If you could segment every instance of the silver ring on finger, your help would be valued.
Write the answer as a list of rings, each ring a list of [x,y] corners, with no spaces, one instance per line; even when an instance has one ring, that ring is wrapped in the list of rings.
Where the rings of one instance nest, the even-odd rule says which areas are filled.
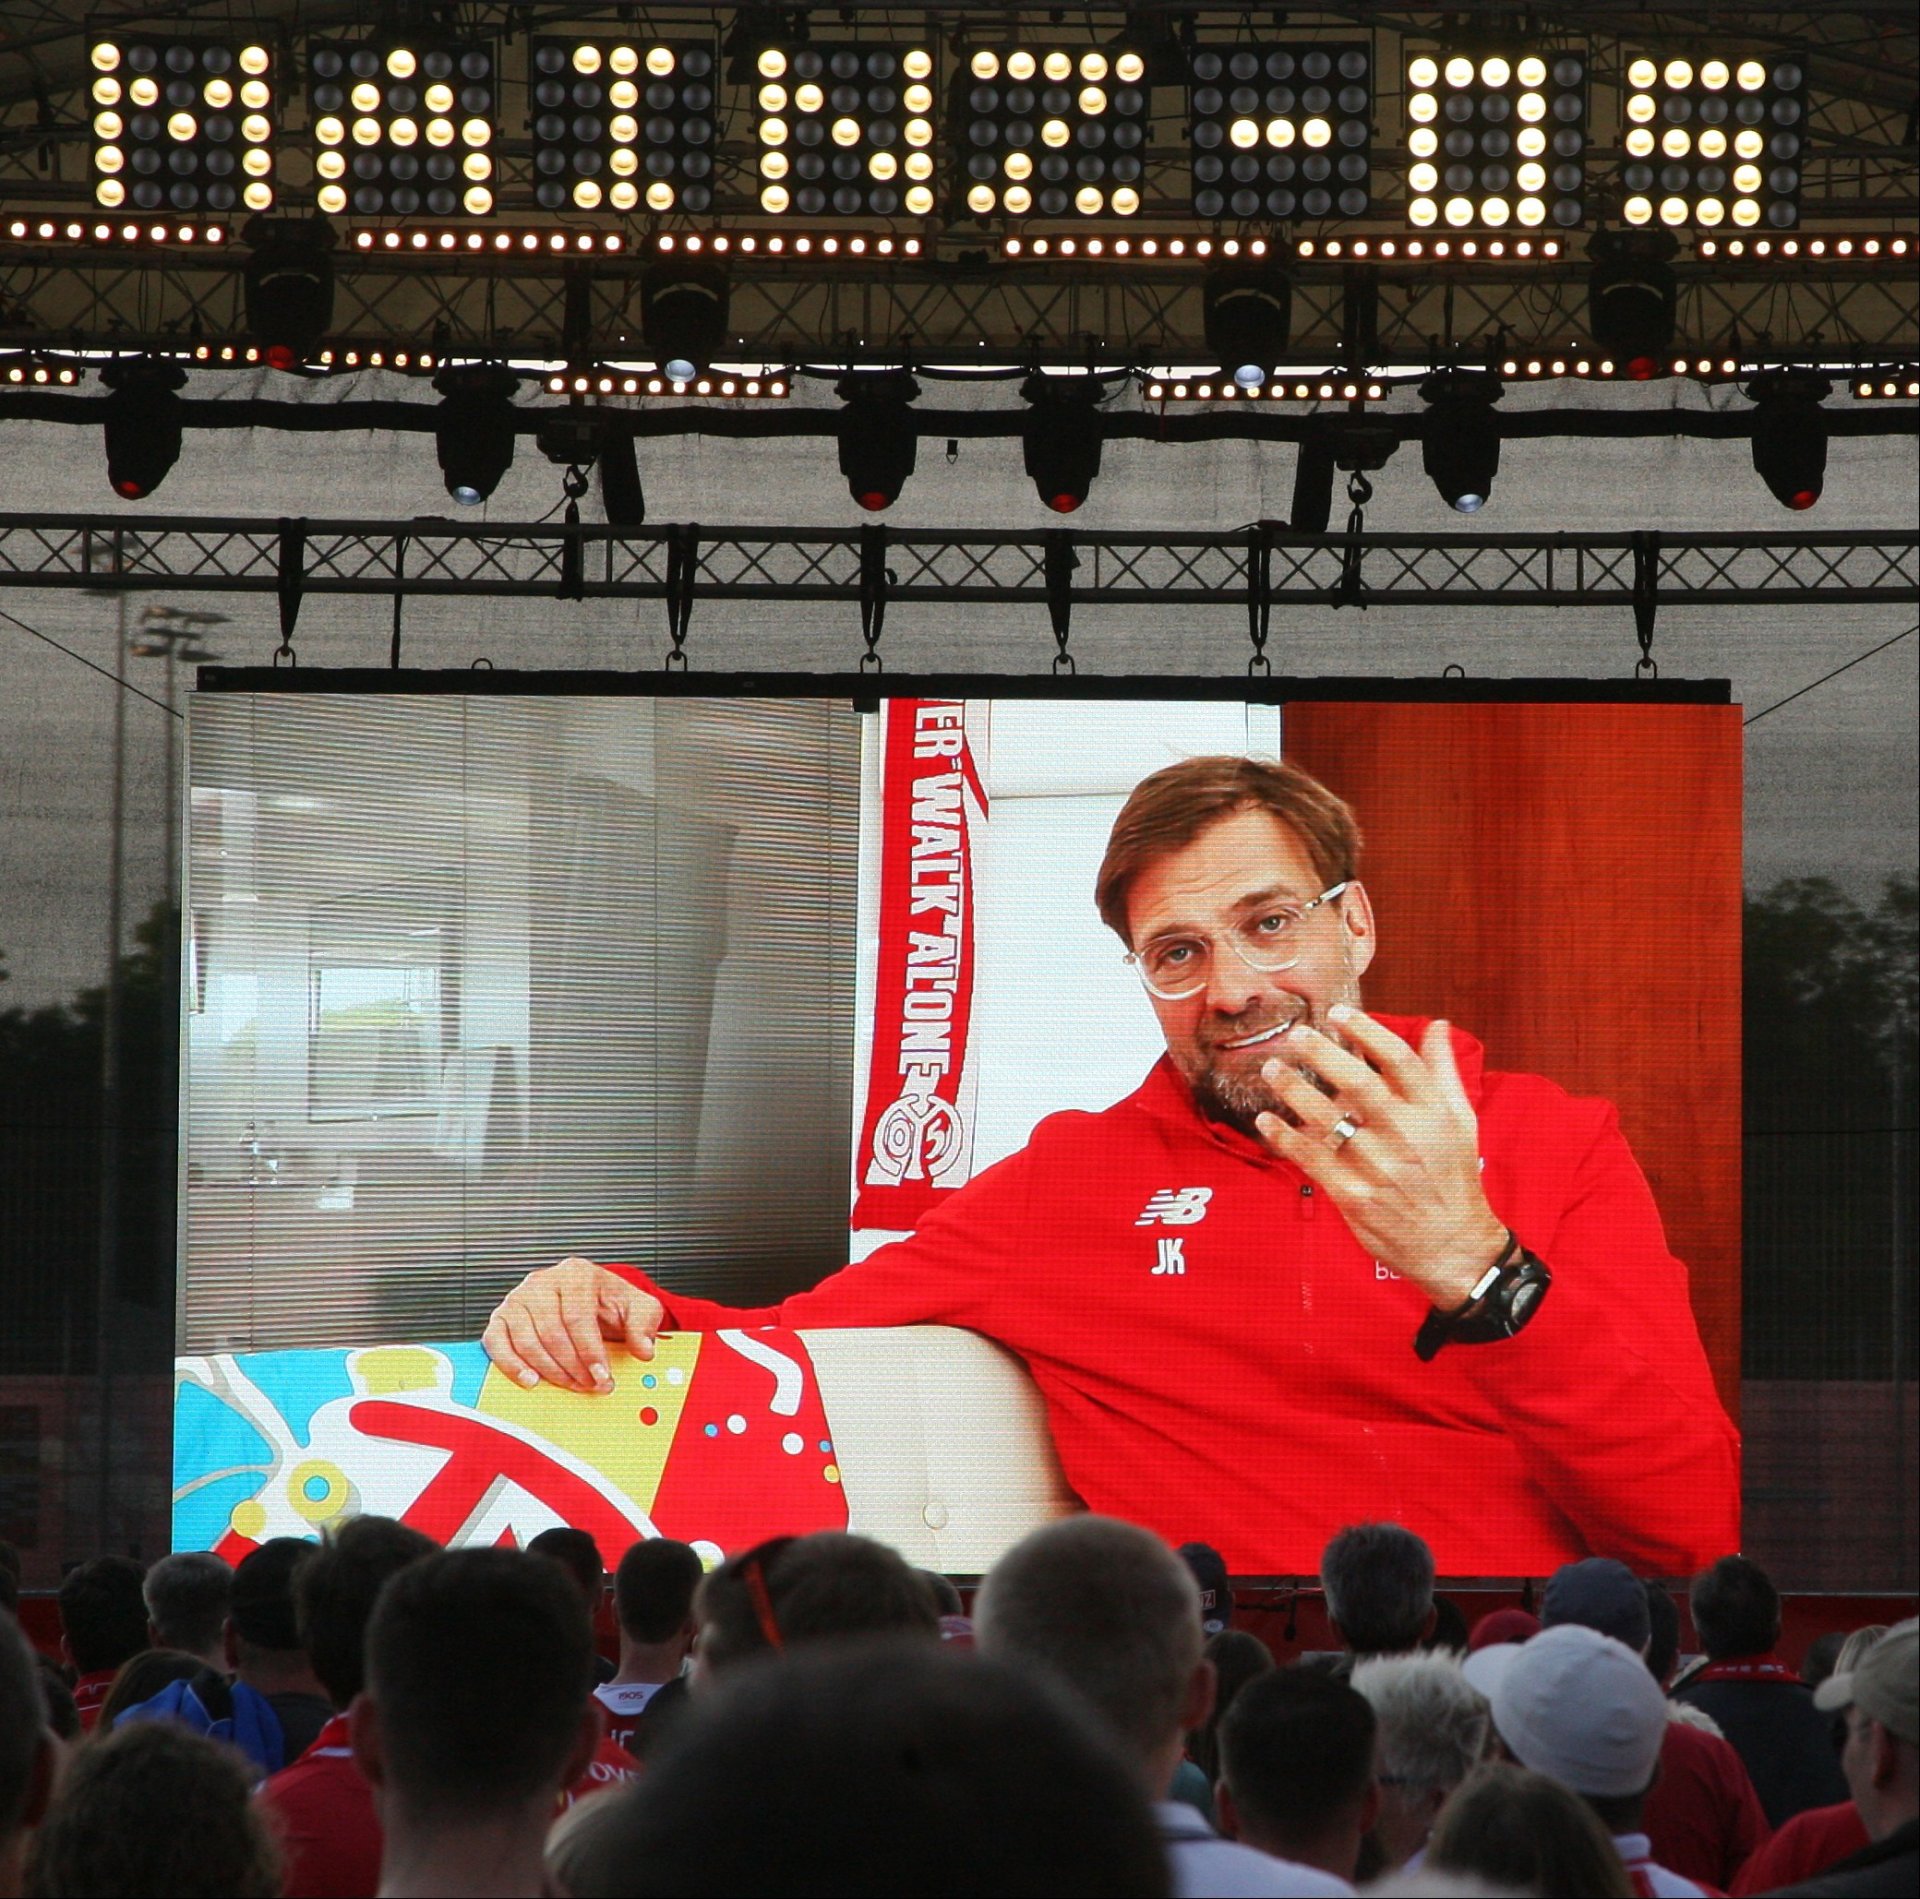
[[[1361,1131],[1361,1125],[1349,1116],[1344,1115],[1335,1122],[1329,1132],[1326,1143],[1329,1148],[1337,1152],[1342,1148]]]

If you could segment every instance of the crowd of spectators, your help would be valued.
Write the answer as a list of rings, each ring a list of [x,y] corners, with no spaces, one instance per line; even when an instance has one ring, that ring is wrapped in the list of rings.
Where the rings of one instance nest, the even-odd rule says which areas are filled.
[[[1688,1606],[1700,1653],[1684,1657],[1672,1594],[1601,1556],[1565,1565],[1529,1611],[1500,1609],[1469,1629],[1436,1590],[1431,1553],[1396,1524],[1356,1525],[1327,1545],[1320,1578],[1337,1649],[1285,1664],[1242,1628],[1219,1557],[1108,1518],[1079,1515],[1033,1533],[1001,1557],[970,1599],[875,1541],[842,1533],[776,1538],[707,1569],[687,1545],[650,1539],[621,1554],[609,1582],[616,1654],[597,1653],[594,1629],[609,1583],[590,1537],[555,1529],[526,1549],[443,1549],[399,1522],[360,1516],[317,1542],[275,1538],[232,1565],[205,1553],[82,1563],[59,1589],[62,1661],[36,1654],[15,1619],[16,1581],[0,1545],[0,1893],[273,1895],[887,1893],[1340,1894],[1909,1894],[1920,1889],[1920,1733],[1915,1620],[1838,1632],[1794,1668],[1780,1654],[1780,1597],[1758,1564],[1728,1555],[1693,1579]]]

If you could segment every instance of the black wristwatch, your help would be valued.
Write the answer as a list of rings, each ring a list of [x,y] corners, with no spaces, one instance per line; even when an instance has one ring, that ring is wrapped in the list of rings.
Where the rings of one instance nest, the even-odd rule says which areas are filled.
[[[1428,1314],[1412,1342],[1421,1361],[1431,1361],[1445,1345],[1489,1343],[1515,1336],[1532,1320],[1553,1281],[1547,1266],[1509,1231],[1503,1252],[1472,1289],[1467,1301],[1451,1312],[1433,1311]]]

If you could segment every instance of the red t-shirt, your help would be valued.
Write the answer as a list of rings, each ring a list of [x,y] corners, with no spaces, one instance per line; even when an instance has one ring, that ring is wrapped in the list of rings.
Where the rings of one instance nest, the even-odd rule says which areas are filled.
[[[1652,1843],[1652,1858],[1677,1874],[1724,1891],[1747,1860],[1767,1840],[1770,1828],[1743,1761],[1727,1741],[1683,1721],[1669,1721],[1662,1747],[1659,1773],[1645,1805],[1643,1825]]]
[[[596,1687],[594,1694],[602,1709],[606,1732],[613,1742],[630,1755],[636,1755],[634,1741],[646,1708],[665,1683],[609,1682]]]
[[[335,1715],[299,1760],[268,1779],[256,1797],[273,1816],[286,1860],[284,1899],[362,1899],[378,1890],[383,1842],[372,1789],[354,1762],[347,1717]]]
[[[639,1762],[606,1732],[603,1724],[603,1731],[594,1755],[583,1774],[561,1797],[559,1804],[562,1810],[589,1795],[625,1784],[636,1778],[642,1770]]]
[[[82,1674],[74,1684],[72,1692],[83,1733],[91,1733],[97,1722],[101,1708],[117,1674],[118,1669],[107,1669]]]
[[[1729,1889],[1735,1895],[1769,1893],[1816,1877],[1871,1843],[1857,1808],[1851,1799],[1831,1805],[1806,1810],[1789,1818],[1750,1858]]]
[[[1478,1114],[1484,1186],[1494,1211],[1553,1271],[1553,1287],[1524,1333],[1495,1345],[1451,1348],[1423,1365],[1411,1345],[1430,1304],[1417,1287],[1373,1261],[1325,1196],[1253,1138],[1204,1118],[1165,1058],[1133,1094],[1100,1113],[1061,1112],[1040,1122],[1026,1146],[949,1195],[915,1233],[776,1306],[744,1310],[661,1289],[634,1267],[614,1269],[662,1299],[669,1328],[947,1325],[975,1330],[1018,1353],[1040,1387],[1066,1480],[1090,1509],[1219,1548],[1232,1574],[1312,1573],[1329,1538],[1357,1520],[1417,1524],[1444,1575],[1541,1574],[1597,1550],[1650,1574],[1687,1574],[1738,1543],[1736,1437],[1718,1398],[1690,1305],[1686,1268],[1668,1252],[1655,1202],[1607,1101],[1576,1098],[1540,1076],[1485,1071],[1480,1044],[1455,1030],[1456,1062]],[[1381,1018],[1416,1046],[1425,1021]]]

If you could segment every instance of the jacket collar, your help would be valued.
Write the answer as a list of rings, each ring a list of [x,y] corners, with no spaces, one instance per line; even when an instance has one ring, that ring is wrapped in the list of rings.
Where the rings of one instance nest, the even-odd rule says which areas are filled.
[[[1196,1131],[1229,1153],[1256,1164],[1286,1166],[1260,1140],[1238,1129],[1202,1116],[1170,1056],[1162,1054],[1132,1098],[1150,1117],[1178,1128],[1184,1135]],[[1456,1026],[1451,1029],[1453,1051],[1466,1093],[1477,1110],[1481,1103],[1485,1078],[1485,1049],[1478,1039]],[[1373,1018],[1417,1049],[1433,1018],[1376,1013]]]

